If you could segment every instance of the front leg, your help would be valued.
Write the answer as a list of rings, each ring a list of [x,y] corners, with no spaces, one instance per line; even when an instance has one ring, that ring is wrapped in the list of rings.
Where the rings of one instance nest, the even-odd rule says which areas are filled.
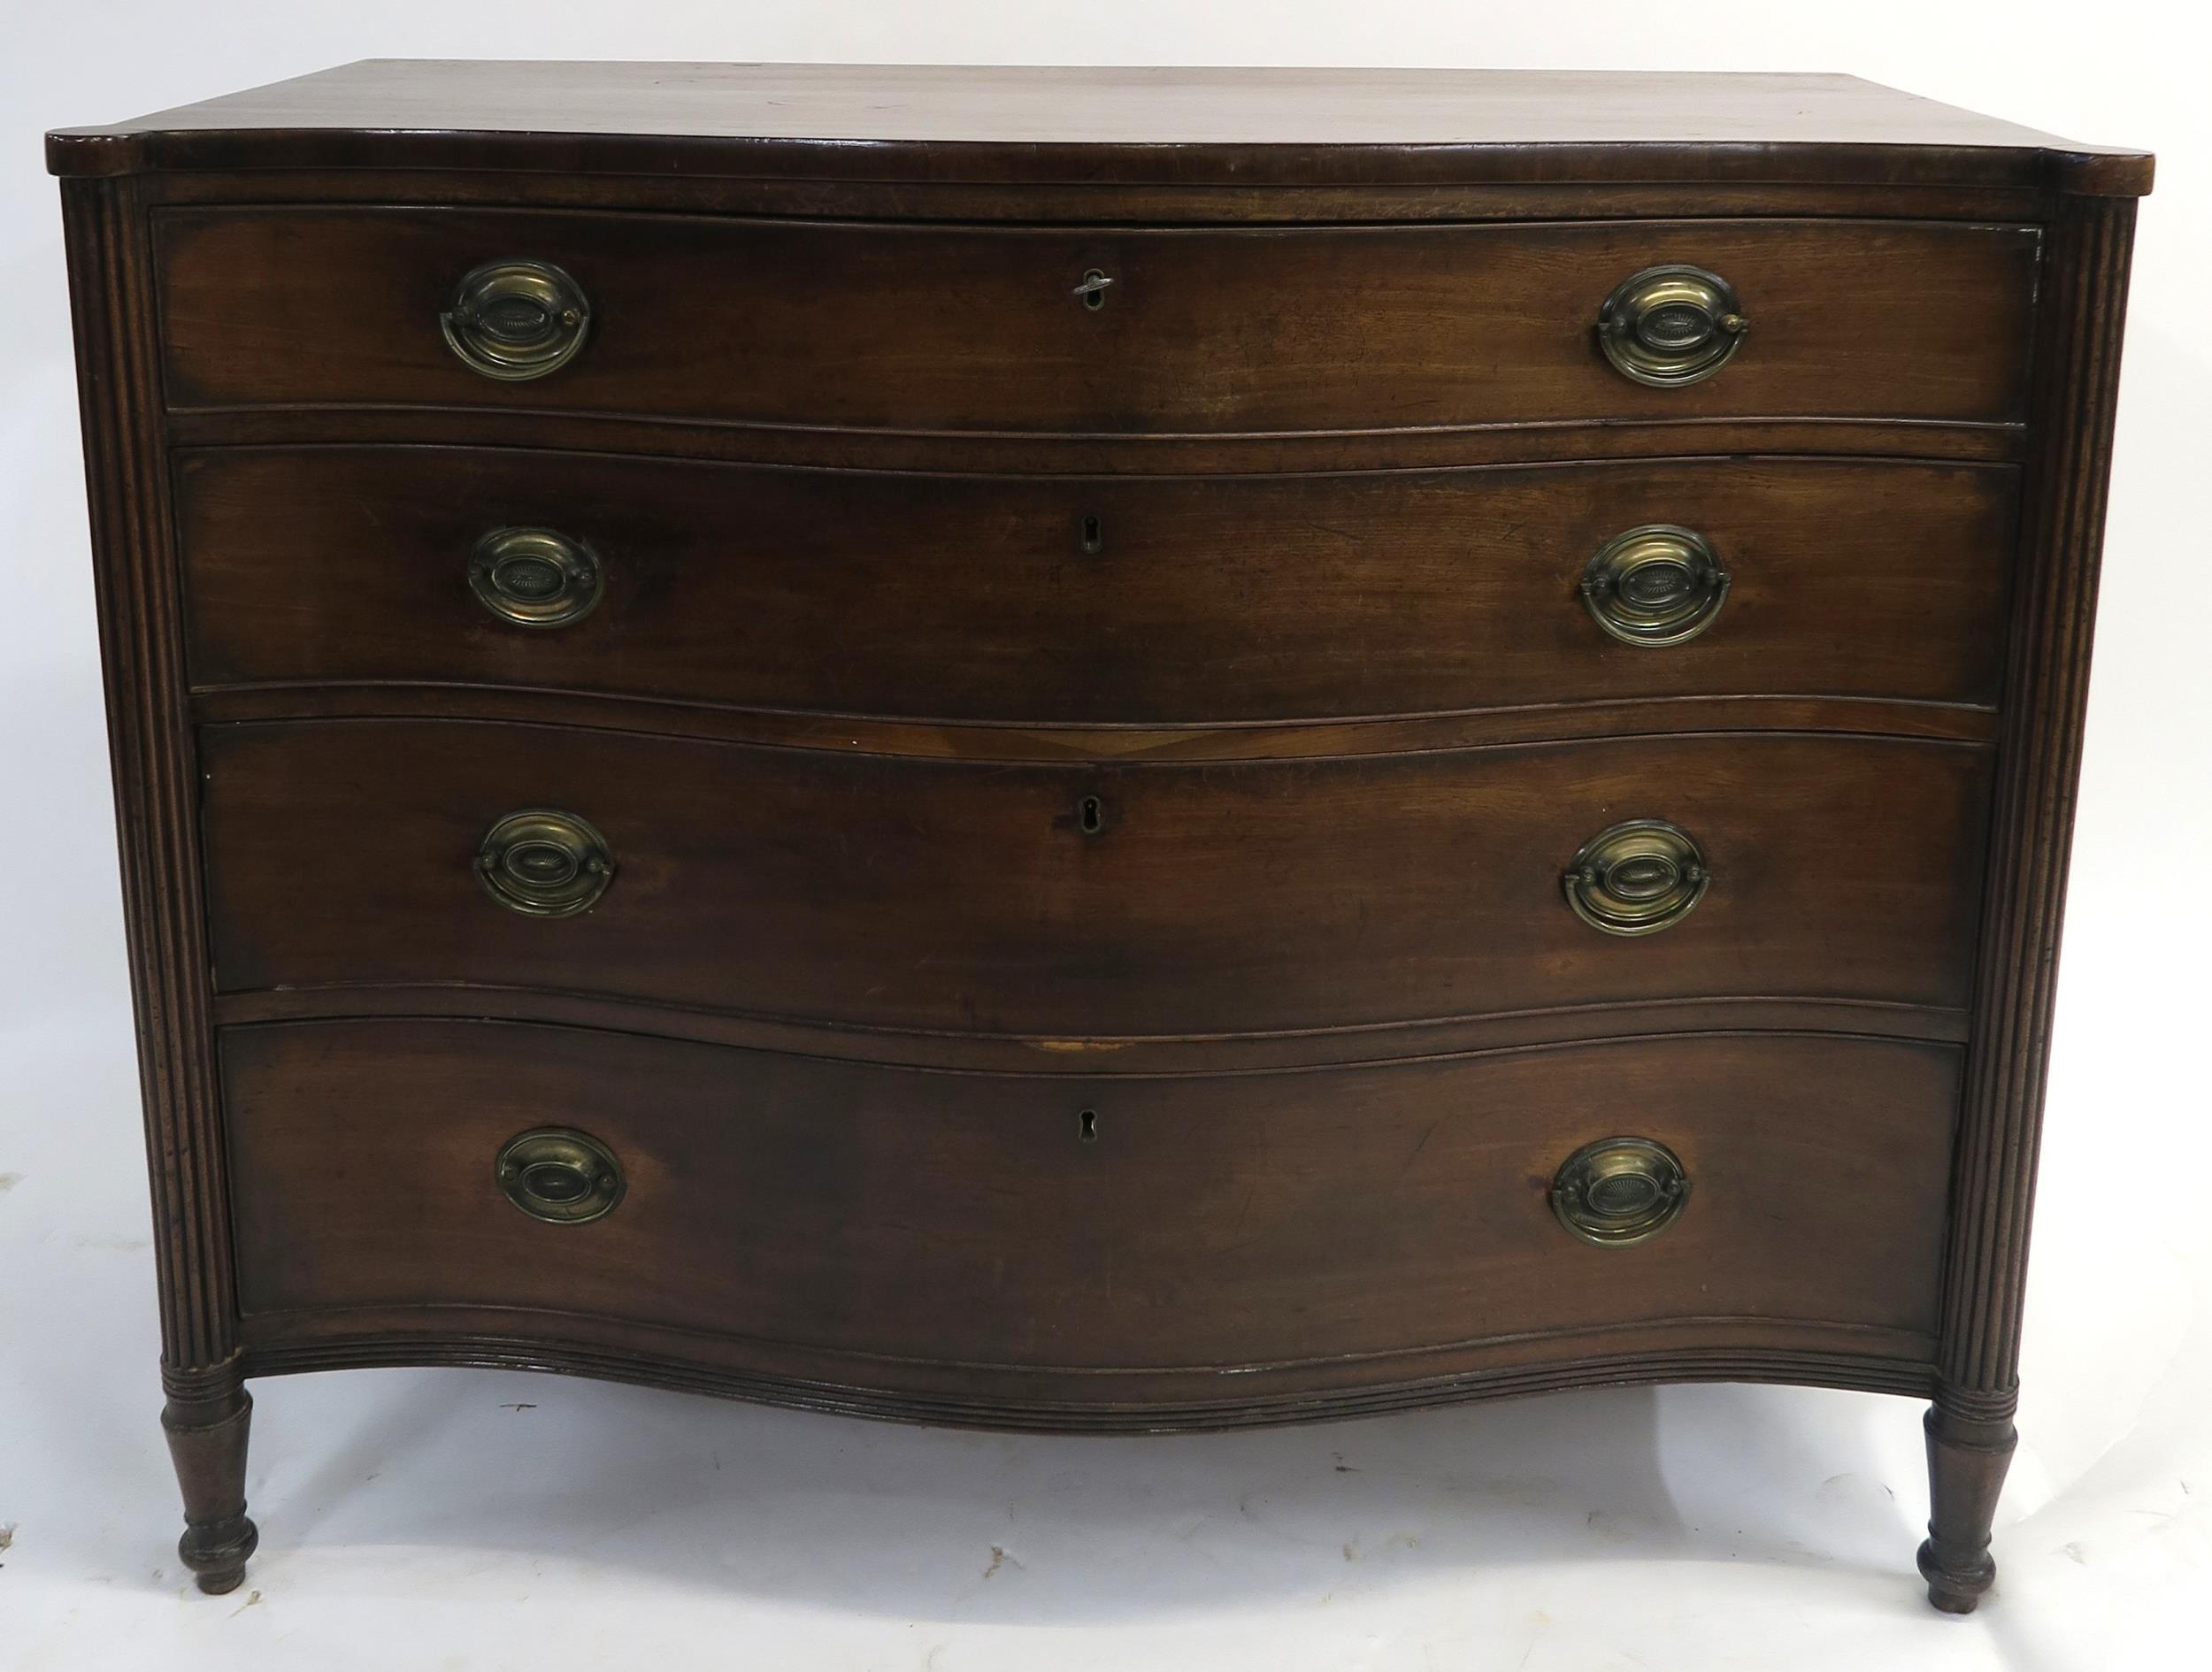
[[[184,1499],[186,1530],[179,1543],[179,1555],[204,1593],[223,1595],[242,1582],[246,1562],[257,1545],[257,1530],[246,1515],[244,1487],[252,1401],[239,1376],[228,1371],[195,1386],[173,1384],[161,1418]]]
[[[1918,1568],[1928,1584],[1930,1600],[1938,1609],[1955,1614],[1970,1614],[1995,1578],[1995,1566],[1989,1552],[1995,1508],[2016,1442],[2009,1396],[2001,1410],[1960,1411],[1942,1390],[1924,1417],[1931,1484],[1932,1510],[1928,1538],[1918,1551]]]

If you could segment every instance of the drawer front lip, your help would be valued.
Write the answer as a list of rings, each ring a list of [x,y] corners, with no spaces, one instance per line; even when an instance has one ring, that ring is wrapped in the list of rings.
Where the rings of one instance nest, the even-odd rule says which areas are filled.
[[[1899,221],[1722,220],[1229,230],[923,226],[489,210],[166,209],[155,212],[167,399],[173,409],[367,403],[618,413],[750,424],[923,432],[1202,434],[1445,428],[1506,422],[1770,415],[2008,423],[2022,416],[2039,236],[2034,227]],[[1606,366],[1593,333],[1600,302],[1632,272],[1674,261],[1723,272],[1742,295],[1756,336],[1722,375],[1686,389],[1647,390]],[[572,363],[544,380],[504,385],[473,375],[444,347],[437,318],[461,276],[485,261],[520,257],[554,263],[588,294],[595,339]],[[1107,306],[1087,310],[1071,293],[1092,270],[1117,279]]]
[[[1883,1354],[1933,1332],[1960,1053],[1949,1047],[1775,1035],[1697,1036],[1510,1052],[1385,1068],[1069,1085],[1023,1077],[939,1074],[534,1026],[408,1020],[227,1029],[221,1039],[242,1304],[250,1339],[304,1338],[309,1316],[342,1334],[349,1314],[449,1317],[458,1334],[502,1312],[517,1330],[588,1338],[599,1321],[846,1359],[854,1382],[923,1387],[932,1366],[1046,1388],[1087,1377],[1098,1400],[1130,1401],[1226,1374],[1265,1376],[1250,1391],[1358,1386],[1477,1366],[1603,1354],[1621,1337],[1672,1330],[1678,1346],[1789,1339],[1793,1325]],[[1631,1249],[1592,1249],[1557,1227],[1545,1188],[1559,1160],[1619,1125],[1665,1142],[1690,1170],[1694,1204],[1660,1238]],[[591,1225],[543,1225],[503,1200],[488,1158],[514,1131],[550,1124],[587,1130],[621,1159],[628,1185],[619,1208]],[[1080,1106],[1095,1110],[1095,1141],[1077,1135]]]
[[[955,721],[1138,725],[1432,715],[1529,704],[1792,693],[1986,706],[1996,700],[2016,475],[2012,468],[1796,458],[1656,461],[1233,479],[994,478],[828,472],[492,449],[312,448],[187,451],[176,473],[191,675],[196,687],[403,682],[557,690],[780,711]],[[1576,596],[1590,556],[1624,529],[1656,523],[1686,525],[1710,542],[1732,576],[1728,599],[1710,628],[1687,643],[1655,648],[1616,645]],[[527,631],[492,616],[468,587],[467,557],[481,538],[509,526],[549,527],[595,553],[606,594],[572,625]]]
[[[1967,998],[1990,763],[1986,748],[1872,739],[1746,733],[1233,765],[1050,768],[856,757],[521,725],[371,721],[215,726],[202,731],[209,913],[218,991],[438,983],[523,986],[803,1020],[979,1035],[1111,1036],[1274,1033],[1550,1007],[1752,993],[1962,1009]],[[1589,929],[1563,903],[1560,872],[1586,840],[1626,815],[1669,817],[1698,839],[1719,879],[1681,926],[1632,945]],[[557,922],[518,917],[487,900],[472,870],[485,830],[511,810],[554,806],[603,832],[617,875],[591,911]],[[1082,828],[1085,797],[1099,801],[1096,832]]]
[[[1961,1044],[1969,1039],[1968,1015],[1962,1010],[1859,1001],[1804,1000],[1751,995],[1497,1012],[1481,1016],[1337,1029],[1228,1036],[1063,1037],[926,1031],[806,1022],[522,987],[455,985],[288,988],[216,994],[213,1013],[218,1026],[382,1017],[454,1018],[563,1025],[899,1066],[1061,1078],[1214,1074],[1395,1062],[1493,1050],[1706,1032],[1803,1032]]]
[[[248,1377],[361,1367],[446,1365],[552,1371],[730,1397],[803,1410],[1002,1431],[1156,1434],[1341,1420],[1475,1400],[1578,1388],[1694,1382],[1778,1383],[1932,1398],[1936,1338],[1928,1332],[1757,1319],[1691,1317],[1662,1324],[1539,1333],[1510,1342],[1483,1341],[1425,1352],[1280,1367],[1102,1372],[942,1363],[792,1348],[785,1345],[557,1312],[419,1305],[252,1314],[240,1319],[242,1373]]]

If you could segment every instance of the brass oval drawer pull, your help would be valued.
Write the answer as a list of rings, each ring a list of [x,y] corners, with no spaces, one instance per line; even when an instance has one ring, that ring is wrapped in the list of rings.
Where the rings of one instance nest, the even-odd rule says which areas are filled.
[[[503,1193],[515,1206],[535,1218],[553,1223],[577,1224],[603,1217],[619,1202],[626,1185],[619,1163],[609,1147],[585,1133],[569,1129],[542,1128],[518,1134],[502,1147],[495,1160],[495,1175]]]
[[[516,625],[546,628],[569,625],[588,616],[599,602],[603,590],[603,571],[595,555],[583,543],[549,529],[513,527],[489,532],[476,544],[467,569],[471,590],[489,612]]]
[[[1710,885],[1710,874],[1697,843],[1681,828],[1662,820],[1632,820],[1612,825],[1587,841],[1571,861],[1562,879],[1567,901],[1582,920],[1606,932],[1624,937],[1655,933],[1678,922],[1694,909]]]
[[[457,285],[449,308],[439,317],[445,341],[469,368],[488,378],[506,381],[528,380],[548,375],[570,361],[584,345],[592,321],[589,303],[575,280],[557,265],[535,260],[512,259],[483,264],[468,272]]]
[[[1719,276],[1692,265],[1671,265],[1647,268],[1619,284],[1600,308],[1597,329],[1601,347],[1613,366],[1633,381],[1651,387],[1670,387],[1693,384],[1716,374],[1740,347],[1748,325],[1732,286]]]
[[[1559,1223],[1578,1238],[1599,1246],[1627,1246],[1655,1237],[1682,1213],[1689,1193],[1689,1178],[1679,1159],[1663,1145],[1642,1137],[1617,1137],[1589,1144],[1567,1159],[1555,1173],[1549,1197]]]
[[[593,825],[576,815],[554,809],[534,809],[511,813],[495,823],[483,838],[476,863],[478,878],[494,900],[520,915],[564,918],[585,911],[600,899],[612,881],[615,867],[605,840]]]
[[[1609,540],[1587,562],[1579,591],[1591,617],[1604,632],[1624,643],[1654,648],[1681,644],[1711,626],[1726,600],[1732,578],[1707,540],[1687,527],[1653,524],[1628,530]]]

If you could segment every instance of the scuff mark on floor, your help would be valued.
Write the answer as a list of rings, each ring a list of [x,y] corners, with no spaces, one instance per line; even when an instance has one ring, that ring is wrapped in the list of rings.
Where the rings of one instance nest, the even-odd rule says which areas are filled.
[[[245,1600],[234,1610],[230,1617],[234,1618],[248,1609],[260,1603],[263,1594],[257,1589],[250,1591]]]
[[[1399,1532],[1368,1550],[1361,1550],[1356,1541],[1345,1544],[1342,1547],[1344,1560],[1348,1562],[1363,1561],[1369,1555],[1383,1555],[1396,1548],[1418,1549],[1420,1543],[1419,1536],[1409,1532]]]
[[[0,1194],[4,1194],[23,1180],[24,1175],[15,1172],[0,1172]]]
[[[1010,1566],[1019,1571],[1025,1571],[1025,1566],[1002,1545],[995,1544],[990,1546],[991,1560],[980,1576],[984,1581],[989,1580],[1003,1568]]]

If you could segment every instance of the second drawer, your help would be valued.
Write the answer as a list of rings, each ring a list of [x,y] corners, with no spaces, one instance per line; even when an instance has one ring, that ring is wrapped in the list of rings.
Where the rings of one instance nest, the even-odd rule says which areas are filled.
[[[1678,460],[1243,479],[996,478],[843,472],[501,449],[373,447],[190,452],[177,472],[192,678],[202,687],[300,682],[451,681],[907,718],[1133,724],[1383,716],[1565,702],[1748,694],[1868,696],[1987,705],[1996,699],[2016,472],[2011,468],[1798,458]],[[563,578],[545,545],[513,535],[499,577],[501,531],[517,528],[571,543],[578,569]],[[1618,537],[1655,524],[1686,531],[1705,551],[1673,534],[1629,549]],[[1635,621],[1621,588],[1643,594]]]
[[[1056,1036],[1198,1035],[1315,1029],[1573,1005],[1773,994],[1960,1009],[1967,998],[1990,755],[1970,746],[1781,733],[1721,734],[1237,764],[1048,767],[853,756],[526,725],[345,720],[211,726],[204,733],[204,831],[214,968],[219,989],[462,983],[547,988],[832,1022],[964,1032]],[[1607,933],[1570,909],[1564,875],[1578,865],[1584,909],[1645,935]],[[1665,821],[1682,835],[1645,829],[1586,853],[1590,839],[1637,820]]]

